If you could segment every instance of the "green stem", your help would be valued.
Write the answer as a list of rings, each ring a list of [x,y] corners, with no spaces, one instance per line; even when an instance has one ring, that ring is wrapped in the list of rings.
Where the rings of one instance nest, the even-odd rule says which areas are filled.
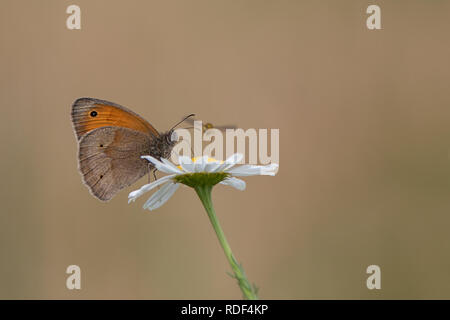
[[[237,263],[237,262],[227,241],[222,229],[216,216],[214,208],[212,204],[211,194],[212,186],[208,185],[196,186],[194,187],[207,212],[209,218],[218,238],[221,245],[230,264],[234,274],[234,278],[238,281],[238,284],[245,298],[250,300],[254,300],[258,299],[256,289],[249,282],[241,265]]]

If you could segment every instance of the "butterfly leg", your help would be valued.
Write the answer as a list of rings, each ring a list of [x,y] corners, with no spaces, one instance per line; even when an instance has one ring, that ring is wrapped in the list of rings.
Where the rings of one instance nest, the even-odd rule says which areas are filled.
[[[149,162],[147,166],[148,172],[148,183],[152,182],[151,181],[151,177],[150,173],[152,168],[153,168],[153,165],[150,163]]]
[[[152,167],[154,166],[150,163],[148,165],[148,183],[152,182],[151,181],[150,171],[152,171],[154,179],[155,182],[157,179],[156,173],[157,169]],[[153,170],[150,169],[154,168],[153,169]]]
[[[152,172],[153,173],[154,181],[158,180],[157,179],[156,173],[157,169],[155,167]],[[157,186],[158,191],[160,188],[160,186]]]

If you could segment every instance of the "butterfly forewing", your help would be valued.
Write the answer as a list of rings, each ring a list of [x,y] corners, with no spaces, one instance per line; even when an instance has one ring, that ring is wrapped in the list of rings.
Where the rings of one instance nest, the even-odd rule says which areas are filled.
[[[90,98],[80,98],[73,103],[71,115],[75,132],[78,140],[88,132],[101,127],[110,126],[129,128],[152,136],[159,136],[158,132],[151,124],[134,112],[122,106],[112,102]]]

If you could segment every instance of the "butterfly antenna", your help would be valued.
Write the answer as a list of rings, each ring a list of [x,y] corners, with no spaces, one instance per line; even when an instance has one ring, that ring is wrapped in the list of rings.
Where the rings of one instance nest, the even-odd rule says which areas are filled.
[[[187,127],[182,129],[188,129],[186,130],[191,129],[193,129],[202,130],[197,127],[193,126],[190,126],[192,127]]]
[[[195,114],[191,114],[185,117],[171,128],[170,130],[172,130],[180,124],[187,120],[189,118],[195,116]]]
[[[189,114],[189,115],[185,117],[171,128],[170,130],[172,130],[179,125],[188,119],[196,115],[194,114]],[[192,145],[190,145],[191,153],[192,151],[192,156],[194,155],[193,148],[192,150]],[[171,153],[173,150],[172,148],[172,150]]]

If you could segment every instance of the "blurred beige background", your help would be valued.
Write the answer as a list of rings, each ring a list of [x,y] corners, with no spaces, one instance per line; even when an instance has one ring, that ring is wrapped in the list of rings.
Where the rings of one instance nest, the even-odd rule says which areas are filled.
[[[87,96],[110,100],[130,107],[162,131],[191,111],[209,122],[236,124],[243,128],[280,128],[280,171],[276,177],[250,177],[244,192],[221,186],[213,190],[216,210],[237,259],[242,262],[250,280],[259,286],[261,299],[309,299],[450,298],[450,127],[450,62],[450,3],[446,1],[227,1],[223,0],[157,1],[31,1],[3,0],[0,5],[1,43],[0,75],[1,131],[0,298],[211,299],[242,298],[239,289],[226,273],[230,269],[203,209],[192,189],[181,188],[163,208],[151,213],[142,209],[144,198],[128,206],[127,193],[146,182],[146,177],[117,195],[110,203],[101,203],[90,195],[77,170],[77,146],[70,120],[70,106],[77,97]],[[375,3],[381,6],[383,30],[369,31],[365,25],[367,5]],[[366,267],[372,264],[381,265],[383,289],[370,291],[366,287]],[[82,290],[66,290],[66,269],[71,263],[82,267]],[[82,30],[66,29],[66,7],[72,3],[81,6]]]

